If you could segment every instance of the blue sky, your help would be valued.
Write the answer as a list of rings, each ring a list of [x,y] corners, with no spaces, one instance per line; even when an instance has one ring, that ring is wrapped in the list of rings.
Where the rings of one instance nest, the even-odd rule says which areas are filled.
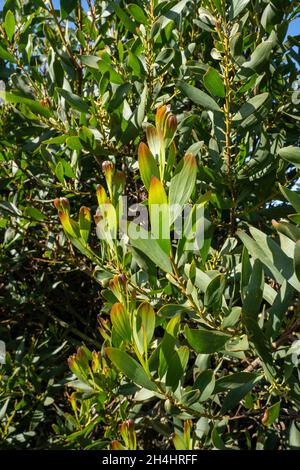
[[[299,35],[300,33],[300,19],[296,20],[290,25],[289,34],[292,35]],[[58,0],[53,0],[54,5],[57,9],[59,7],[60,1]],[[5,2],[5,0],[0,0],[0,9],[2,9]],[[82,4],[86,9],[87,5],[87,4],[85,0],[83,0]]]

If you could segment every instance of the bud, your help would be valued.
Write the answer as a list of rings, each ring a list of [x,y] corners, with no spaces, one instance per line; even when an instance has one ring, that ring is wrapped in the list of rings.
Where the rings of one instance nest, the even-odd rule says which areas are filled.
[[[106,179],[106,181],[110,195],[111,199],[112,197],[112,179],[115,172],[115,166],[113,162],[108,161],[104,161],[102,164],[102,169]]]
[[[69,201],[67,198],[63,197],[59,198],[56,198],[54,201],[54,205],[56,209],[60,212],[65,212],[63,213],[69,214],[70,210],[70,206]]]
[[[166,121],[164,129],[164,133],[165,145],[168,146],[172,141],[174,137],[175,133],[177,129],[177,119],[175,115],[171,114],[172,115],[169,115]]]
[[[109,161],[104,161],[102,164],[102,170],[106,178],[111,178],[113,175],[115,171],[115,166],[113,162]]]
[[[155,119],[156,127],[156,128],[161,130],[163,132],[165,126],[165,122],[168,115],[169,110],[169,106],[163,105],[164,106],[160,106],[157,110]]]
[[[91,226],[91,214],[89,208],[83,206],[80,208],[79,217],[79,226],[80,234],[85,243],[87,243],[90,232]]]
[[[136,434],[134,430],[134,422],[132,419],[128,419],[128,420],[122,423],[121,424],[119,428],[120,428],[120,432],[127,448],[127,449],[132,450],[136,450]]]
[[[102,185],[98,185],[96,189],[96,193],[98,204],[99,206],[103,204],[105,204],[109,202],[109,199],[103,186]]]
[[[111,443],[111,449],[114,450],[126,450],[126,449],[119,441],[115,440],[114,439]]]

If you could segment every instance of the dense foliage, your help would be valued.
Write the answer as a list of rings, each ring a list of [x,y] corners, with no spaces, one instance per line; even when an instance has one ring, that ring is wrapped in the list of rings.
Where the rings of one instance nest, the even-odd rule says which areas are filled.
[[[288,34],[289,24],[300,15],[300,2],[287,0],[174,0],[100,1],[60,0],[60,8],[50,0],[6,0],[0,14],[0,125],[1,201],[0,334],[7,347],[6,363],[0,367],[0,448],[134,449],[300,449],[300,306],[300,198],[298,187],[300,161],[299,132],[300,35],[292,37]],[[177,236],[177,221],[189,203],[186,228]],[[139,228],[135,217],[145,209],[148,214]]]

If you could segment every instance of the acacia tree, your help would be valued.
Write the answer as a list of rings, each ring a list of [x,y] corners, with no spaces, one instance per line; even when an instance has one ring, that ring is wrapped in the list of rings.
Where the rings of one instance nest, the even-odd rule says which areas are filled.
[[[83,346],[68,361],[75,378],[70,382],[77,392],[69,398],[76,417],[57,422],[55,431],[65,445],[89,448],[147,448],[154,447],[184,449],[299,448],[300,432],[297,427],[299,408],[299,314],[300,264],[299,246],[300,200],[297,190],[299,159],[299,37],[288,36],[289,25],[300,13],[298,2],[286,0],[212,0],[88,2],[88,11],[78,1],[61,1],[57,10],[51,1],[18,2],[7,1],[1,15],[0,72],[7,90],[0,95],[6,104],[0,108],[3,137],[0,142],[4,173],[6,234],[13,227],[15,238],[6,236],[7,252],[23,233],[38,230],[38,238],[56,234],[65,254],[57,251],[57,245],[39,249],[49,260],[62,259],[90,273],[101,286],[102,305],[99,320],[102,345],[98,353]],[[129,222],[126,239],[110,237],[119,230],[118,216],[123,214],[121,195],[126,194],[130,203],[141,203],[149,208],[149,233],[158,221],[153,207],[162,205],[161,220],[168,221],[167,233],[158,232],[157,239],[148,238],[146,230]],[[203,244],[188,250],[191,233],[174,240],[174,222],[188,202],[194,215],[199,207]],[[52,205],[42,202],[55,200],[65,237],[59,231]],[[169,207],[176,205],[176,213],[169,215]],[[78,222],[71,214],[79,210]],[[91,227],[94,215],[96,231]]]

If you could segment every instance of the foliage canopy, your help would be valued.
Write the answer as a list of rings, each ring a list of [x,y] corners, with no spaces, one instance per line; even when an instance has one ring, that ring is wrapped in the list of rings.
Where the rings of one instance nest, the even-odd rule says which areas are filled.
[[[9,350],[7,363],[1,367],[1,447],[111,449],[289,449],[300,448],[299,407],[300,352],[299,323],[300,262],[299,129],[299,59],[300,37],[288,35],[289,24],[300,15],[299,2],[287,0],[185,0],[87,1],[87,9],[78,1],[61,0],[59,9],[49,0],[6,0],[0,19],[0,78],[6,88],[0,91],[1,233],[2,334]],[[126,238],[110,237],[118,232],[125,209],[120,196],[126,195],[129,205],[140,204],[150,211],[148,223],[137,231],[134,221],[128,220]],[[174,238],[176,220],[188,203],[191,209],[189,230]],[[54,416],[52,429],[46,419],[42,442],[37,432],[39,416]],[[146,237],[161,220],[168,227],[155,238]],[[199,224],[202,244],[191,247],[190,243]],[[68,374],[60,361],[76,349],[67,361],[72,375]],[[154,206],[163,204],[160,216]],[[198,226],[193,218],[199,208]],[[18,336],[19,348],[13,354]],[[41,349],[50,359],[39,355]]]

